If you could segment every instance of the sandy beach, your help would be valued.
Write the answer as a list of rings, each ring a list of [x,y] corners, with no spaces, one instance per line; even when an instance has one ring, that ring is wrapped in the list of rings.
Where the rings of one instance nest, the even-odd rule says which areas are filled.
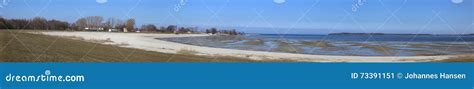
[[[270,52],[260,51],[242,50],[234,49],[216,48],[200,46],[191,45],[167,41],[155,39],[158,38],[187,37],[210,36],[206,34],[161,34],[139,33],[121,33],[99,32],[33,32],[36,34],[41,34],[53,36],[59,36],[68,38],[75,39],[79,38],[88,41],[100,43],[102,44],[117,45],[121,47],[133,48],[151,51],[167,53],[178,53],[184,50],[188,51],[192,51],[195,55],[218,56],[231,56],[236,57],[247,58],[255,60],[280,60],[278,59],[292,60],[310,62],[420,62],[442,60],[450,58],[456,56],[405,56],[401,57],[397,56],[343,56],[321,55],[302,54],[290,53]]]

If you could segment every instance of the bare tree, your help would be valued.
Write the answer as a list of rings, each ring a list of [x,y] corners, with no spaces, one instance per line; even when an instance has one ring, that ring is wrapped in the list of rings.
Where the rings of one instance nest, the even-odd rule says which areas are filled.
[[[135,19],[128,19],[126,22],[125,28],[129,31],[133,31],[135,27],[134,28],[135,23]]]
[[[7,19],[6,21],[3,17],[0,17],[0,29],[9,29],[10,28],[7,23]]]
[[[36,17],[32,19],[34,20],[31,21],[31,25],[33,29],[47,29],[48,24],[47,23],[48,21],[44,18],[40,17]]]
[[[145,32],[156,32],[158,30],[156,26],[152,24],[147,24],[149,25],[142,25],[140,29],[140,31]]]
[[[89,28],[97,29],[99,28],[103,28],[104,26],[102,22],[103,22],[103,18],[100,16],[88,16],[90,17],[81,18],[77,20],[74,24],[75,27],[72,28],[78,28],[82,30],[82,29]]]
[[[164,32],[167,33],[172,33],[178,30],[177,28],[179,28],[175,25],[169,25]]]
[[[30,29],[31,27],[32,26],[28,26],[29,20],[25,19],[13,19],[6,21],[7,22],[9,27],[12,27],[10,28],[8,29]]]
[[[119,27],[119,26],[124,24],[122,20],[115,18],[108,18],[106,22],[105,23],[105,27],[108,28],[117,28],[122,29],[120,28]]]
[[[55,19],[48,21],[48,29],[59,30],[65,30],[69,28],[69,24],[70,23],[61,21],[57,20],[53,20]]]
[[[86,23],[88,27],[95,28],[96,28],[102,27],[103,18],[100,16],[90,16],[85,18],[87,23]]]
[[[88,26],[87,23],[87,22],[85,18],[81,18],[77,20],[74,24],[74,26],[78,28],[77,30],[83,29]]]
[[[218,32],[216,28],[211,28],[210,30],[212,34],[217,34],[217,32]]]

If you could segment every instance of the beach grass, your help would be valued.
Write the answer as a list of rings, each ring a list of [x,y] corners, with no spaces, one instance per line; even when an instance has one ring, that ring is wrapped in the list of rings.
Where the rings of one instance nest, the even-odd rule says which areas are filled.
[[[411,43],[409,44],[408,45],[408,46],[416,48],[420,48],[432,46],[428,44],[416,43]]]
[[[450,47],[447,45],[451,45],[452,44],[437,43],[411,43],[407,45],[414,48],[424,48],[439,49],[444,49]]]
[[[460,55],[462,56],[453,57],[448,59],[435,61],[436,62],[474,62],[474,55]]]
[[[468,53],[474,53],[474,50],[471,49],[474,47],[472,44],[462,44],[444,43],[412,43],[407,45],[413,48],[426,48],[431,50],[446,51],[451,52]],[[435,53],[431,52],[430,53],[422,52],[418,54],[425,54],[442,55],[448,55],[444,53],[438,53],[440,52]],[[419,55],[422,56],[432,56],[430,55]]]
[[[250,40],[246,41],[248,42],[244,42],[244,44],[249,45],[263,45],[264,43],[264,41],[260,39],[252,39]]]
[[[240,36],[225,35],[217,35],[215,36],[206,36],[205,38],[209,39],[213,41],[222,41],[220,42],[225,41],[239,41],[244,39]]]
[[[411,49],[409,50],[403,50],[403,52],[409,52],[415,54],[415,56],[434,56],[445,55],[449,55],[444,53],[443,53],[430,50],[416,49]]]
[[[330,42],[328,41],[320,40],[322,41],[302,41],[301,44],[310,46],[317,47],[321,48],[322,50],[331,51],[341,50],[345,48],[343,47],[337,47]]]
[[[363,43],[352,43],[352,46],[361,46],[363,48],[367,48],[381,53],[385,55],[393,55],[394,53],[390,51],[395,50],[397,49],[395,48],[381,44],[374,45]]]
[[[276,41],[275,41],[278,45],[278,47],[272,49],[272,51],[281,52],[296,53],[298,53],[304,50],[300,48],[295,46],[292,46],[290,43],[278,40]]]
[[[314,46],[323,48],[334,47],[336,47],[334,45],[327,41],[302,41],[301,43],[305,45]]]
[[[447,55],[449,54],[439,53],[416,53],[416,56],[438,56],[443,55]]]
[[[128,48],[119,47],[115,45],[107,45],[86,41],[80,38],[73,38],[61,37],[27,33],[30,31],[18,30],[0,30],[0,62],[281,62],[278,60],[261,61],[242,58],[223,56],[204,56],[194,55],[188,51],[181,54],[172,54],[148,51],[138,49]]]
[[[179,50],[178,49],[177,54],[180,54],[191,55],[195,54],[200,53],[192,49],[188,48],[184,48]]]

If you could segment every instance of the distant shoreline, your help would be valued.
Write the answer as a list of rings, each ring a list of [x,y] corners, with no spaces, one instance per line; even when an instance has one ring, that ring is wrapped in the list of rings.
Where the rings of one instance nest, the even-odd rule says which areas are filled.
[[[410,34],[406,33],[408,34],[398,33],[331,33],[327,35],[412,35],[427,36],[474,36],[474,33],[470,34]]]
[[[262,33],[248,33],[246,34],[257,35],[290,35],[307,36],[324,35],[347,35],[358,36],[375,35],[406,35],[410,36],[408,35],[426,36],[474,36],[474,33],[468,34],[418,34],[402,33],[355,33],[347,32],[343,32],[341,33],[336,33],[320,34],[278,34]]]

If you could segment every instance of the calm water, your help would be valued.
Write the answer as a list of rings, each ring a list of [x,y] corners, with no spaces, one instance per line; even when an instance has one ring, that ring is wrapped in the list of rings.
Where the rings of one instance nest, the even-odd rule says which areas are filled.
[[[250,34],[252,35],[240,36],[219,36],[197,37],[171,38],[161,39],[164,40],[194,45],[203,46],[236,49],[261,51],[278,52],[295,53],[306,54],[329,55],[356,56],[417,56],[440,55],[463,54],[469,54],[474,53],[474,36],[441,35],[417,35],[419,36],[411,35],[371,35],[373,36],[365,35],[295,35],[289,34],[285,35],[271,34]]]
[[[341,41],[393,41],[414,42],[461,42],[465,41],[472,42],[474,41],[474,36],[451,35],[371,35],[373,36],[365,35],[308,35],[288,34],[283,35],[277,34],[256,34],[254,35],[249,35],[246,37],[253,38],[257,38],[274,39],[278,39],[299,40],[320,40]]]

